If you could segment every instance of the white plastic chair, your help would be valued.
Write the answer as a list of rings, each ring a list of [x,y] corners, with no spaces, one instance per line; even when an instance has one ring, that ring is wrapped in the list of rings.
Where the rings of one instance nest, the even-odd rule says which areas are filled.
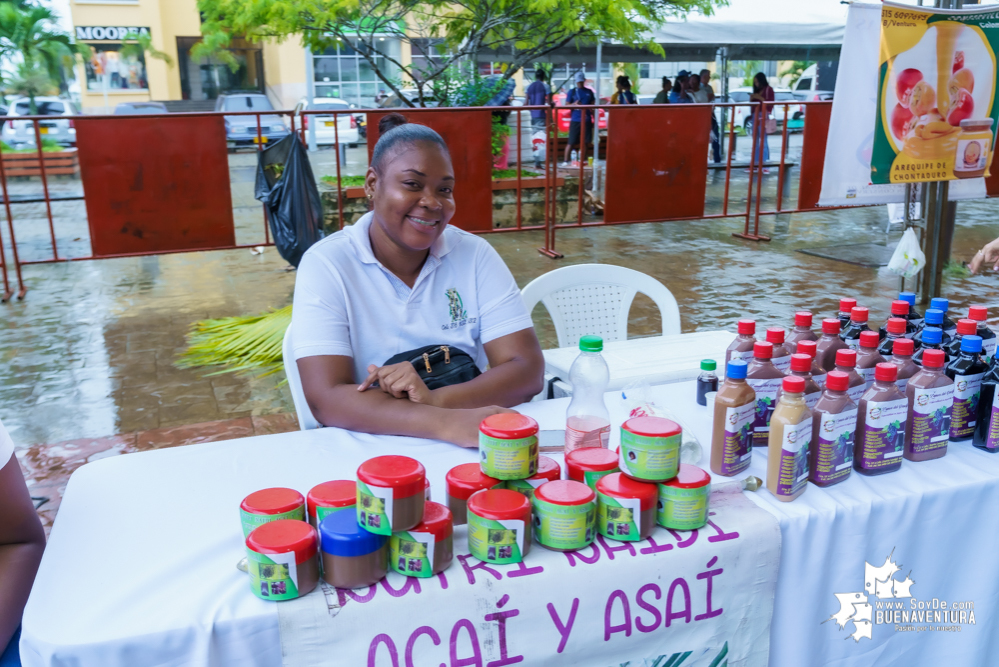
[[[636,293],[640,292],[651,298],[659,308],[662,321],[662,335],[675,335],[680,333],[680,314],[676,300],[664,285],[650,276],[628,268],[603,264],[584,264],[560,268],[540,276],[528,284],[522,291],[522,298],[530,314],[540,300],[551,315],[560,347],[576,346],[583,335],[598,335],[606,341],[626,340],[629,311]]]
[[[304,395],[299,371],[292,352],[291,335],[291,324],[286,330],[283,340],[282,348],[283,366],[288,382],[300,427],[300,430],[309,430],[318,428],[322,426],[314,417]]]

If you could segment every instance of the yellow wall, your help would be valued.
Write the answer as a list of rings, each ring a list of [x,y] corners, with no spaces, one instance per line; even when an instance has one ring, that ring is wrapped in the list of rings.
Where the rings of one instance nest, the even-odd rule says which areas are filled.
[[[263,42],[264,77],[268,96],[277,109],[293,109],[299,100],[307,95],[305,50],[297,37],[291,37],[281,43],[271,42]]]

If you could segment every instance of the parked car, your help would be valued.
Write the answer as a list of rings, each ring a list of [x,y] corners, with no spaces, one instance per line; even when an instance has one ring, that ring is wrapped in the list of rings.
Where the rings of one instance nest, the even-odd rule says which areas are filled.
[[[805,69],[793,86],[793,92],[796,98],[802,101],[827,101],[833,99],[833,91],[829,89],[831,84],[835,84],[835,71],[831,71],[831,78],[828,69],[821,73],[816,63]],[[823,77],[820,83],[820,72]]]
[[[43,139],[50,139],[64,146],[76,146],[76,131],[72,117],[77,113],[71,101],[56,97],[35,97],[36,115],[53,117],[39,121],[39,133]],[[3,123],[3,128],[0,132],[0,138],[13,147],[35,146],[35,137],[34,122],[27,120],[16,120],[17,117],[30,115],[30,103],[27,97],[13,99],[7,113],[8,120]]]
[[[167,114],[168,110],[165,104],[161,102],[124,102],[118,104],[115,108],[114,115],[136,115],[159,114]]]
[[[311,109],[307,99],[300,100],[295,108],[295,115],[301,118],[307,130],[311,123],[315,123],[315,136],[317,145],[336,145],[338,133],[340,143],[355,144],[359,141],[358,123],[353,113],[342,113],[335,115],[301,115],[305,110],[335,112],[349,111],[355,106],[343,100],[332,98],[315,98]]]
[[[733,109],[728,107],[728,120],[735,123],[736,127],[743,127],[748,136],[752,134],[753,117],[752,113],[753,107],[747,106],[738,106]],[[798,102],[791,90],[785,89],[774,89],[775,102],[771,105],[773,113],[772,117],[776,119],[778,127],[782,126],[785,120],[785,107],[782,102]],[[741,87],[730,91],[727,98],[717,98],[718,102],[749,103],[752,87]],[[792,120],[799,120],[802,116],[802,106],[795,104],[791,104],[786,108]],[[721,109],[716,107],[714,112],[717,120],[721,123]],[[789,130],[801,128],[794,128],[799,123],[789,124]]]
[[[216,100],[215,111],[232,112],[261,112],[259,127],[259,143],[273,142],[291,133],[279,114],[273,114],[274,109],[266,95],[258,92],[230,92],[221,94]],[[242,146],[252,146],[258,143],[257,116],[251,115],[224,116],[227,144],[230,150]]]

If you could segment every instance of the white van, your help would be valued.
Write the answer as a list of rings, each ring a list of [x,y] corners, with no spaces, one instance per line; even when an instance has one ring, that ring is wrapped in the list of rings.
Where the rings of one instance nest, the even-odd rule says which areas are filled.
[[[817,64],[813,64],[807,68],[793,86],[792,91],[797,99],[804,101],[833,100],[833,90],[829,89],[819,89],[819,73]]]

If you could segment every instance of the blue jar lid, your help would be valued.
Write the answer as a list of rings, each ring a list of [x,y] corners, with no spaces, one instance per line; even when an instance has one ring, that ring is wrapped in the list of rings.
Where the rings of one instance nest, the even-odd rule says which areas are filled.
[[[914,306],[916,301],[916,294],[911,292],[899,292],[899,300],[907,301],[911,305],[909,306]]]
[[[926,310],[925,315],[925,322],[929,325],[938,325],[943,323],[944,317],[944,311],[936,308]]]
[[[939,344],[942,340],[942,330],[937,327],[925,327],[922,332],[922,343]]]
[[[982,338],[975,335],[966,335],[961,338],[961,352],[978,353],[982,352]]]
[[[931,299],[930,308],[934,309],[938,309],[945,313],[949,308],[949,300],[946,298],[938,298],[940,297]]]
[[[745,379],[747,376],[747,363],[743,360],[732,360],[727,363],[726,376],[733,379]]]
[[[335,556],[363,556],[378,550],[388,541],[389,537],[369,532],[358,524],[356,512],[352,511],[340,511],[327,515],[320,524],[321,550],[325,553]]]

